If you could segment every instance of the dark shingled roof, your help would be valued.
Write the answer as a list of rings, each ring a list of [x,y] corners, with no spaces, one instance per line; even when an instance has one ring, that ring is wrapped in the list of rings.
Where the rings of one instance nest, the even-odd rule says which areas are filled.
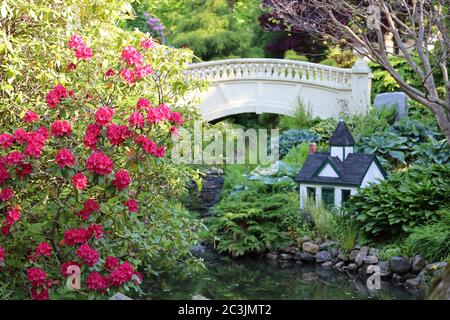
[[[340,120],[336,128],[329,141],[330,146],[343,146],[354,145],[355,143],[353,138],[348,128],[343,120]]]
[[[346,159],[342,161],[337,157],[331,157],[330,153],[316,152],[316,153],[309,155],[303,166],[296,177],[296,181],[306,183],[333,184],[355,186],[360,186],[365,175],[373,160],[377,162],[376,157],[372,154],[352,153],[348,155]],[[332,167],[337,171],[339,177],[322,177],[316,176],[319,174],[318,169],[324,166],[326,162],[329,162]],[[380,168],[384,174],[383,170]]]

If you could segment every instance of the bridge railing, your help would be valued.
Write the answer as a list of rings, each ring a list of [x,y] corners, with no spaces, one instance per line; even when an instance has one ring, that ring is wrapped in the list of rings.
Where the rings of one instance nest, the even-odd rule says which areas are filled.
[[[345,89],[350,90],[352,87],[352,69],[339,68],[299,61],[276,59],[229,59],[198,63],[189,65],[187,72],[192,75],[207,79],[213,82],[250,79],[275,80],[315,83],[339,89]]]

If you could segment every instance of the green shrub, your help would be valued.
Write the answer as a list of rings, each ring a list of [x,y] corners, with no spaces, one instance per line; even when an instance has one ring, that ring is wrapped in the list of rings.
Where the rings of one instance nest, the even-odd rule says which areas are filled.
[[[305,56],[297,54],[294,50],[287,50],[284,55],[284,59],[291,60],[301,61],[308,62],[308,58]]]
[[[445,207],[438,212],[439,216],[439,220],[437,222],[422,226],[413,229],[411,233],[405,241],[406,252],[411,256],[416,254],[420,254],[430,261],[441,261],[450,256],[450,207]]]
[[[315,202],[310,199],[306,200],[306,205],[304,209],[304,214],[308,217],[310,217],[315,235],[323,239],[336,239],[338,234],[337,229],[337,223],[336,218],[334,213],[329,210],[321,203],[317,206],[316,206]]]
[[[435,212],[450,201],[450,165],[441,165],[435,164],[427,166],[416,166],[406,171],[394,174],[386,180],[363,189],[356,195],[350,198],[345,207],[346,212],[355,215],[361,227],[361,231],[371,238],[390,237],[400,236],[412,231],[412,229],[425,223],[436,221],[441,217]]]
[[[307,130],[296,130],[292,129],[285,132],[279,136],[279,154],[281,158],[287,155],[290,150],[295,146],[299,145],[303,143],[309,143],[318,141],[317,135]]]
[[[338,123],[336,119],[332,118],[328,118],[323,120],[316,124],[311,128],[311,131],[315,133],[317,135],[318,139],[319,142],[328,144],[328,142],[332,134],[335,130]]]
[[[236,194],[225,196],[218,205],[214,208],[215,216],[205,219],[211,231],[210,240],[214,242],[216,249],[221,253],[225,253],[235,257],[251,253],[257,253],[265,250],[279,249],[292,244],[301,227],[298,202],[298,194],[294,192],[272,194],[265,192],[264,187],[249,190],[245,190]]]
[[[309,152],[309,144],[307,143],[303,143],[300,145],[298,145],[292,148],[288,153],[283,159],[283,162],[299,169],[303,164],[308,156]]]
[[[311,106],[309,104],[307,105],[300,99],[299,99],[293,116],[280,116],[279,126],[283,129],[308,129],[312,127],[317,121],[313,118]]]

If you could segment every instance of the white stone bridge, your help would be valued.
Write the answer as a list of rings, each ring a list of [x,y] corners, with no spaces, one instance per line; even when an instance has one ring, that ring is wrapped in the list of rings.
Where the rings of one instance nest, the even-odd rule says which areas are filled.
[[[353,113],[363,113],[368,110],[370,103],[371,81],[371,72],[366,62],[359,59],[352,69],[339,68],[305,62],[279,59],[232,59],[190,64],[187,71],[190,75],[206,78],[210,83],[208,91],[197,92],[201,100],[199,107],[205,119],[209,121],[235,114],[246,113],[272,113],[288,115],[294,115],[299,100],[306,107],[311,108],[313,116],[318,116],[322,118],[337,117],[341,111]]]

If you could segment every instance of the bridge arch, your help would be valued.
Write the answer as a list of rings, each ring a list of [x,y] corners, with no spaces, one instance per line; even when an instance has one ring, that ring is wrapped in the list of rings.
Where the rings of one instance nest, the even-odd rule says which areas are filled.
[[[352,69],[339,68],[305,62],[280,59],[230,59],[190,64],[187,69],[189,75],[206,79],[210,82],[208,90],[198,93],[200,100],[199,108],[205,120],[210,121],[231,115],[243,113],[274,113],[286,115],[294,115],[299,99],[306,106],[310,107],[313,115],[323,118],[332,117],[337,117],[341,110],[353,113],[363,113],[367,111],[370,105],[371,71],[366,62],[359,59]]]

